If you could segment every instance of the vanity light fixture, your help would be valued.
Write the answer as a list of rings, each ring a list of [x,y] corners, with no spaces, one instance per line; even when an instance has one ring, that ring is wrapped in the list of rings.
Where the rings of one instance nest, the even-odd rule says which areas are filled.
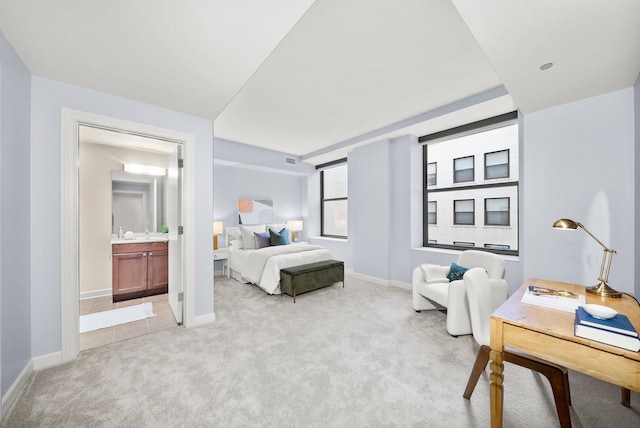
[[[145,165],[133,164],[124,164],[124,171],[130,173],[147,175],[156,176],[163,176],[167,174],[165,168],[158,167]]]
[[[595,286],[586,288],[586,292],[604,297],[613,297],[618,298],[622,297],[623,294],[609,287],[607,283],[613,254],[616,254],[616,251],[608,248],[579,222],[564,218],[562,218],[553,223],[553,229],[574,230],[581,228],[590,236],[603,247],[604,251],[599,278],[599,284]]]

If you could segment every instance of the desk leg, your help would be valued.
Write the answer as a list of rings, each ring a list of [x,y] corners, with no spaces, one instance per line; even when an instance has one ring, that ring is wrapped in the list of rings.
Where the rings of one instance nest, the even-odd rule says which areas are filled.
[[[504,366],[502,353],[491,349],[490,356],[491,360],[490,367],[491,371],[490,378],[491,381],[490,386],[491,428],[502,428],[503,406],[503,374]]]

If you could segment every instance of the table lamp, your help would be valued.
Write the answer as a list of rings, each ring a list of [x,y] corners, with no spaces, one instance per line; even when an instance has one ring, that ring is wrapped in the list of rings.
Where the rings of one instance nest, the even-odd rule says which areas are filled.
[[[216,250],[218,249],[218,235],[222,234],[224,231],[223,222],[221,221],[214,221],[213,224],[213,249]]]
[[[295,220],[297,221],[289,221],[287,222],[287,226],[291,232],[291,238],[293,242],[297,242],[299,238],[299,232],[303,230],[303,221],[299,220]]]
[[[599,278],[599,284],[595,286],[586,288],[586,292],[604,297],[610,297],[619,298],[623,294],[609,287],[607,283],[613,254],[616,254],[616,251],[608,248],[597,238],[579,222],[564,218],[558,220],[553,224],[553,228],[567,230],[576,230],[577,228],[581,228],[590,236],[603,247],[604,251]]]

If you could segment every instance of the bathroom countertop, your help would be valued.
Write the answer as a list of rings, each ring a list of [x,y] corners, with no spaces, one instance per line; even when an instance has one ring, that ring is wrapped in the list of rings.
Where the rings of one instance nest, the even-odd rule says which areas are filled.
[[[168,236],[152,236],[148,237],[140,236],[133,239],[127,239],[121,238],[123,239],[114,238],[111,240],[111,244],[126,244],[134,243],[157,242],[168,242]]]

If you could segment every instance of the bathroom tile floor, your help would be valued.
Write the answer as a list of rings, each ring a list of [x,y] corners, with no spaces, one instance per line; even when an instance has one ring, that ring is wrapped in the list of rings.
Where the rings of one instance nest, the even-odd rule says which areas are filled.
[[[80,334],[79,349],[81,351],[112,343],[130,338],[144,335],[168,328],[177,326],[174,316],[169,306],[167,294],[146,297],[113,303],[111,296],[106,296],[80,300],[79,305],[79,315],[84,315],[148,302],[152,302],[153,306],[153,311],[157,316],[141,320],[92,331]]]

